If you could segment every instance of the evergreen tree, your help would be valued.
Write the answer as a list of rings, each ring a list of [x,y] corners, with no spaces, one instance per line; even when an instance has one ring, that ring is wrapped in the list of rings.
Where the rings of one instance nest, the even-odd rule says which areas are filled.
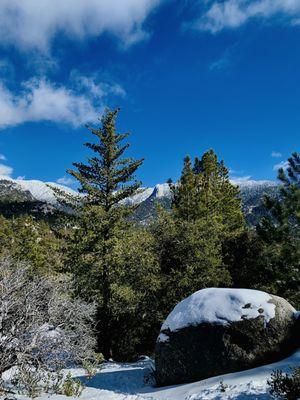
[[[196,158],[193,167],[190,158],[186,157],[184,161],[184,167],[179,181],[177,185],[171,185],[173,196],[172,208],[174,215],[185,220],[195,220],[202,218],[215,223],[219,226],[220,239],[234,235],[238,235],[243,232],[245,224],[244,218],[241,207],[241,200],[239,197],[239,189],[230,182],[228,169],[225,166],[223,161],[219,162],[216,155],[212,149],[203,154],[202,159]]]
[[[114,272],[112,288],[112,344],[114,359],[125,360],[133,359],[142,354],[152,354],[161,324],[162,319],[166,316],[162,311],[158,305],[158,300],[161,293],[161,277],[157,254],[155,252],[155,242],[153,237],[146,227],[137,228],[133,224],[120,239],[115,254],[118,265]]]
[[[264,248],[260,258],[269,272],[269,279],[264,282],[272,291],[278,294],[289,298],[296,306],[300,306],[300,198],[300,158],[299,154],[295,152],[288,160],[289,165],[286,171],[281,168],[278,172],[278,178],[281,182],[280,195],[279,199],[266,197],[265,202],[265,206],[270,215],[262,219],[257,229],[258,233],[264,244]]]
[[[198,290],[208,287],[224,285],[228,286],[230,283],[230,276],[222,261],[221,244],[216,233],[216,225],[213,223],[208,224],[206,220],[200,218],[194,221],[187,221],[178,219],[164,210],[160,210],[158,220],[153,227],[154,236],[156,237],[156,252],[159,258],[162,277],[162,293],[158,300],[165,316],[178,302],[189,295]]]
[[[181,176],[178,183],[174,185],[170,182],[170,186],[172,193],[172,212],[175,218],[180,219],[187,221],[195,221],[201,214],[201,208],[202,204],[199,200],[199,194],[200,182],[199,175],[195,174],[193,169],[191,160],[189,156],[184,157],[184,163],[182,171]]]
[[[276,241],[281,241],[288,237],[296,237],[299,235],[300,213],[300,155],[295,152],[288,160],[289,165],[286,171],[282,168],[278,169],[278,178],[282,184],[280,190],[280,200],[269,197],[265,197],[265,205],[270,214],[268,218],[263,218],[258,228],[259,231],[266,240]]]
[[[12,244],[9,249],[9,255],[19,261],[28,261],[31,269],[34,274],[38,273],[46,275],[53,275],[59,272],[62,267],[61,244],[60,240],[55,236],[53,232],[45,221],[37,221],[31,216],[27,216],[25,215],[12,220],[11,224]]]
[[[68,261],[71,270],[75,272],[77,279],[78,291],[87,296],[91,296],[98,301],[99,348],[107,359],[111,357],[112,338],[111,333],[112,305],[112,290],[113,276],[118,265],[117,252],[118,241],[125,233],[128,225],[127,218],[133,210],[129,207],[122,205],[122,201],[138,192],[141,183],[134,179],[134,174],[143,161],[122,157],[129,144],[122,145],[122,142],[129,134],[117,134],[115,124],[119,109],[113,111],[107,110],[101,120],[102,125],[99,129],[89,128],[96,139],[95,143],[85,142],[85,146],[94,152],[94,156],[88,159],[88,163],[74,163],[75,170],[67,171],[80,182],[80,192],[84,195],[80,202],[82,206],[73,231],[71,248]],[[75,203],[78,207],[78,197]]]
[[[172,194],[172,202],[171,215],[162,210],[159,212],[160,218],[154,229],[157,240],[162,273],[166,275],[164,279],[168,286],[168,298],[165,307],[175,303],[180,299],[201,288],[212,286],[230,285],[230,277],[227,267],[224,263],[224,255],[225,241],[231,237],[240,235],[244,228],[244,221],[238,189],[230,183],[227,170],[223,162],[219,162],[214,152],[211,150],[203,154],[202,159],[196,158],[193,166],[190,157],[185,157],[182,173],[179,181],[175,184],[170,183]]]
[[[2,256],[10,252],[11,249],[13,244],[13,233],[10,221],[5,218],[1,215],[0,216],[0,255]]]

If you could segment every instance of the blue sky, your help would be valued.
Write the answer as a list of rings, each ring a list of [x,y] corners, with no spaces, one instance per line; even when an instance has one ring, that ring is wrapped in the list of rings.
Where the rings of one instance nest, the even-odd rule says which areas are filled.
[[[275,166],[285,161],[292,151],[300,149],[300,50],[300,0],[121,0],[21,0],[1,0],[0,5],[0,162],[0,175],[62,182],[72,185],[65,173],[73,161],[82,161],[89,155],[81,144],[89,138],[89,132],[82,126],[88,121],[97,123],[97,117],[106,106],[120,106],[122,110],[118,122],[119,131],[132,131],[130,155],[147,159],[137,175],[146,186],[153,185],[179,176],[184,155],[200,155],[209,148],[213,148],[231,170],[232,177],[246,179],[276,179]]]

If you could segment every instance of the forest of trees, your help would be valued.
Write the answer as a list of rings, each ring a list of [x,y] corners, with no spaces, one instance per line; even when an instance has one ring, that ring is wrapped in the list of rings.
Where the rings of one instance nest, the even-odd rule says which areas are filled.
[[[172,193],[172,206],[170,212],[157,205],[157,218],[147,225],[142,225],[130,219],[134,206],[125,205],[122,201],[140,191],[141,183],[134,178],[144,159],[135,160],[126,156],[128,134],[118,133],[116,129],[117,110],[108,110],[102,118],[100,127],[89,129],[93,141],[84,144],[91,150],[91,157],[84,163],[74,162],[73,169],[68,171],[79,183],[79,196],[73,197],[55,189],[59,201],[68,207],[70,211],[51,223],[26,215],[8,219],[0,216],[0,250],[2,259],[10,259],[16,266],[25,261],[32,276],[68,282],[71,297],[95,308],[95,329],[97,337],[95,351],[115,360],[132,360],[140,355],[153,353],[156,339],[163,320],[178,302],[195,291],[207,287],[244,287],[264,290],[284,297],[298,309],[300,308],[300,155],[294,152],[288,160],[289,166],[287,170],[279,169],[278,176],[281,187],[279,199],[265,198],[266,215],[255,229],[246,224],[242,211],[238,188],[230,182],[228,169],[211,149],[193,160],[185,157],[180,180],[175,183],[169,182]]]

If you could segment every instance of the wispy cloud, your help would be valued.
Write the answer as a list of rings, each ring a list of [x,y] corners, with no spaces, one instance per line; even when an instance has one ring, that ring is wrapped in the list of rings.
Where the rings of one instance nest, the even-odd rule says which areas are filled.
[[[76,90],[81,91],[88,92],[92,96],[99,99],[105,97],[109,93],[121,97],[125,97],[126,93],[124,89],[119,84],[113,83],[107,83],[100,81],[101,77],[97,76],[97,74],[92,74],[88,76],[82,74],[77,70],[72,70],[70,75],[70,79],[73,83]]]
[[[272,151],[271,153],[271,157],[275,158],[279,158],[282,157],[282,153],[276,151]]]
[[[285,171],[289,166],[289,165],[288,161],[282,161],[278,163],[273,166],[273,170],[276,171],[281,168],[283,168]]]
[[[208,9],[193,25],[194,28],[211,32],[216,33],[224,29],[235,29],[240,27],[251,19],[256,18],[264,19],[273,17],[277,15],[283,15],[289,18],[291,24],[295,24],[294,21],[297,21],[300,16],[300,0],[226,0],[222,2],[214,0],[210,5]]]
[[[2,164],[0,164],[0,175],[1,177],[5,177],[9,178],[11,177],[13,172],[13,168],[9,166]]]
[[[1,161],[5,161],[6,159],[5,155],[1,154],[0,155],[0,159]]]
[[[230,67],[231,63],[230,59],[229,59],[228,55],[223,55],[218,59],[210,64],[209,66],[209,70],[212,71],[219,71],[224,70]]]
[[[225,48],[221,54],[217,59],[210,63],[209,68],[210,71],[222,71],[231,69],[238,61],[240,52],[239,46],[239,42],[236,42]]]
[[[245,171],[243,170],[237,170],[230,168],[229,170],[229,174],[233,176],[241,175],[244,174]]]
[[[47,0],[0,0],[0,27],[1,43],[5,45],[12,45],[22,50],[37,50],[47,53],[51,47],[52,42],[58,34],[62,34],[71,39],[82,40],[92,37],[97,37],[103,33],[108,32],[116,37],[126,46],[130,45],[145,38],[147,34],[143,28],[143,24],[149,13],[163,0]]]
[[[55,181],[59,184],[66,185],[66,186],[70,186],[74,184],[75,182],[72,178],[65,176],[64,176],[60,178]]]
[[[97,82],[90,77],[81,76],[77,73],[77,80],[80,78],[83,83],[78,88],[78,82],[71,77],[68,86],[58,85],[44,78],[36,78],[22,83],[18,92],[11,91],[5,84],[0,82],[0,128],[5,128],[11,126],[15,126],[27,122],[51,121],[51,122],[68,124],[77,127],[85,123],[96,120],[104,107],[105,101],[108,96],[123,96],[124,92],[119,85]]]
[[[232,176],[230,179],[231,182],[237,185],[245,183],[252,181],[252,180],[250,175],[246,176],[242,176],[240,177]]]

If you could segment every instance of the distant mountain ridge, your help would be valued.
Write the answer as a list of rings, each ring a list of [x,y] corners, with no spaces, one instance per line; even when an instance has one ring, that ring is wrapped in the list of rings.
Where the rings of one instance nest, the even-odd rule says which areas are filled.
[[[55,197],[54,192],[48,185],[56,187],[76,196],[77,192],[65,186],[50,182],[46,183],[38,180],[32,180],[14,179],[6,177],[0,177],[0,212],[5,215],[28,213],[37,215],[40,214],[55,213],[60,207]],[[265,213],[263,202],[264,195],[278,196],[278,185],[274,181],[236,180],[231,181],[238,185],[240,189],[243,206],[243,210],[248,221],[251,225],[255,225],[260,217]],[[171,203],[171,193],[168,183],[158,184],[153,187],[145,188],[141,189],[138,194],[127,199],[122,203],[133,205],[138,205],[133,218],[137,221],[143,224],[147,224],[156,214],[156,205],[160,204],[167,209],[170,209]]]
[[[274,197],[278,197],[279,193],[278,185],[275,181],[263,180],[258,181],[252,180],[232,180],[232,183],[239,186],[242,203],[243,212],[249,224],[253,226],[257,224],[260,218],[266,214],[266,211],[264,207],[264,196],[267,195]],[[144,224],[146,224],[151,218],[155,218],[156,212],[156,205],[159,204],[169,210],[171,206],[171,193],[168,183],[164,184],[158,184],[151,188],[147,188],[142,192],[124,201],[128,204],[139,204],[139,206],[135,212],[134,219]]]

